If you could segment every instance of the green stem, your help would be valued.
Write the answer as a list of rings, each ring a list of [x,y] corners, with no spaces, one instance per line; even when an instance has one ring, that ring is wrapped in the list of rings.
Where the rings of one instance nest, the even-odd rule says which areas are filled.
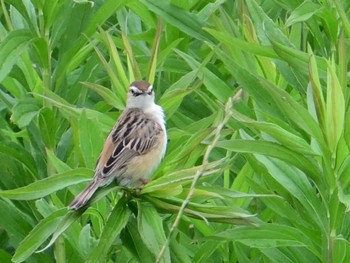
[[[13,29],[10,17],[6,8],[5,4],[3,0],[1,0],[1,5],[5,20],[9,31],[13,31]]]
[[[177,215],[173,224],[170,230],[167,238],[161,249],[160,253],[158,254],[156,262],[160,262],[170,241],[172,235],[179,224],[181,218],[183,214],[193,195],[198,181],[202,176],[205,171],[207,166],[209,162],[209,157],[212,151],[215,147],[217,143],[220,138],[221,132],[224,127],[231,117],[232,113],[232,106],[240,100],[242,92],[240,89],[233,98],[229,98],[226,104],[225,111],[225,115],[222,121],[217,126],[215,131],[214,138],[211,144],[209,144],[204,154],[201,168],[197,170],[186,198],[182,204]]]
[[[327,256],[327,262],[329,263],[333,263],[333,258],[334,242],[335,234],[333,230],[331,230],[328,236],[328,242],[327,246],[328,244],[327,253],[328,251]]]
[[[55,243],[54,251],[55,257],[57,263],[65,263],[66,261],[65,247],[64,240],[63,236],[60,236]]]
[[[344,10],[344,8],[340,2],[338,1],[340,0],[334,0],[334,3],[335,5],[339,16],[342,21],[342,24],[344,28],[345,34],[346,32],[347,37],[350,37],[350,23]]]

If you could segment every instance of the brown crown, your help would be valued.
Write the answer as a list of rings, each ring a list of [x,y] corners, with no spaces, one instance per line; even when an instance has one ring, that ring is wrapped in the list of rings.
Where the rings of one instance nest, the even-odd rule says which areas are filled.
[[[144,92],[148,90],[148,89],[151,84],[148,82],[144,80],[139,80],[132,82],[130,86],[133,86]]]

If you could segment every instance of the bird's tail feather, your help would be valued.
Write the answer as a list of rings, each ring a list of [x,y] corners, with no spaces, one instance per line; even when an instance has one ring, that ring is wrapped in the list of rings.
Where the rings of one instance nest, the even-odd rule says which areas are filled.
[[[73,200],[69,206],[70,209],[77,210],[86,205],[96,191],[100,186],[100,182],[97,180],[92,180],[86,188]]]

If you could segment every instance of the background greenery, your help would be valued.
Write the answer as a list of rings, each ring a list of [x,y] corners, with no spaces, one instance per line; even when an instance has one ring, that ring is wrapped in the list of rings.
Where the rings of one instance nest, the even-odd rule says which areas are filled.
[[[350,154],[349,72],[350,2],[346,0],[216,0],[173,0],[167,1],[145,0],[95,0],[1,0],[0,47],[0,190],[0,262],[201,262],[350,262]],[[166,111],[169,142],[166,157],[148,185],[139,193],[118,194],[118,187],[113,185],[100,191],[91,207],[84,211],[69,212],[66,207],[73,198],[88,182],[105,137],[124,108],[127,87],[132,80],[141,78],[154,82],[158,102]]]

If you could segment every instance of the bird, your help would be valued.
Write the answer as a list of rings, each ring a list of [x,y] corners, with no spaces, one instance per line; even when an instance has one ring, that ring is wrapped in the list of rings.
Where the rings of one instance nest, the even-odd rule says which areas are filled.
[[[122,113],[106,139],[95,168],[93,178],[85,189],[70,203],[69,208],[73,210],[77,210],[87,205],[90,200],[98,188],[106,186],[116,180],[118,185],[124,188],[137,188],[147,183],[152,172],[158,167],[166,152],[167,140],[165,117],[162,107],[155,103],[155,93],[152,85],[148,82],[144,80],[138,80],[131,83],[127,95],[126,108]]]

